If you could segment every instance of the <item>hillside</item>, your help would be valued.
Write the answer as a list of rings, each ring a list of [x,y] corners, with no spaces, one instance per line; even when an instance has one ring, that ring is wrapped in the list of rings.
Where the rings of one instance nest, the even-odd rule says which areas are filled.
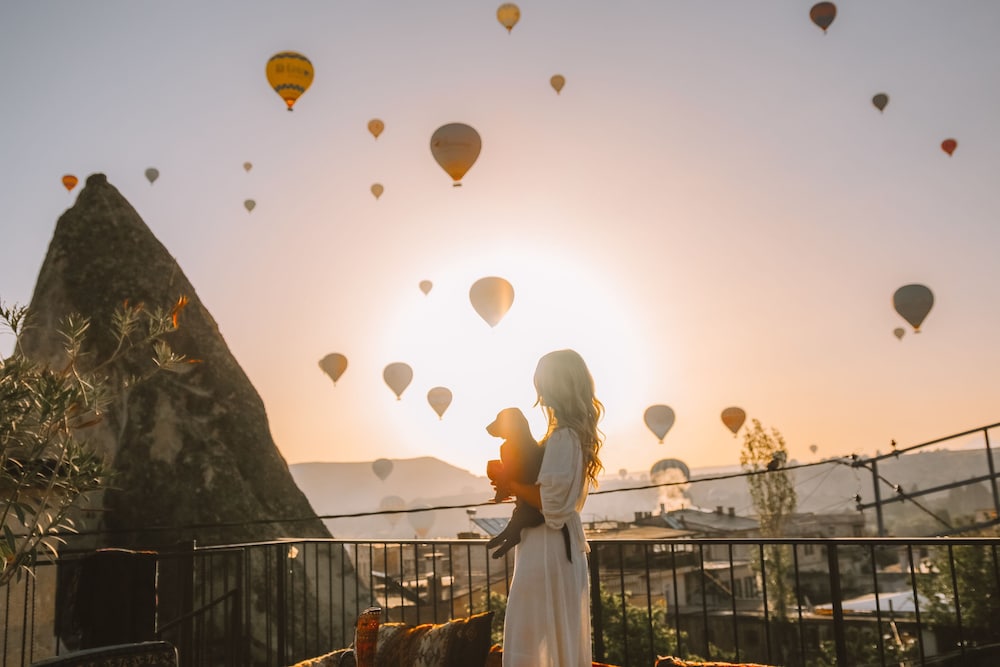
[[[493,495],[488,479],[432,457],[393,460],[394,468],[383,482],[374,474],[371,462],[303,463],[289,466],[294,479],[319,515],[345,514],[376,511],[386,496],[398,496],[409,506],[475,505],[486,501]],[[855,511],[855,494],[860,494],[864,503],[873,499],[872,477],[869,470],[831,463],[793,471],[800,512],[827,513]],[[878,469],[882,477],[910,492],[980,475],[987,469],[983,450],[939,450],[910,454],[881,462]],[[651,483],[647,472],[634,472],[623,476],[605,476],[597,493],[591,494],[583,513],[585,521],[606,519],[631,520],[637,511],[657,511],[662,501],[668,508],[681,502],[656,489],[626,490]],[[735,468],[693,470],[685,504],[709,509],[733,507],[741,515],[752,514],[747,485],[740,479],[698,480],[740,472]],[[416,531],[407,514],[325,520],[335,537],[388,539],[413,537]],[[957,516],[990,506],[991,498],[987,484],[982,484],[923,497],[922,504]],[[933,521],[909,503],[886,506],[886,515],[894,517],[893,525],[898,535],[904,525],[915,534],[931,533]],[[464,508],[436,511],[426,536],[453,538],[460,531],[469,530],[469,518]],[[511,505],[476,507],[478,517],[509,516]],[[883,499],[893,496],[892,488],[882,484]],[[866,512],[867,523],[874,528],[874,510]]]

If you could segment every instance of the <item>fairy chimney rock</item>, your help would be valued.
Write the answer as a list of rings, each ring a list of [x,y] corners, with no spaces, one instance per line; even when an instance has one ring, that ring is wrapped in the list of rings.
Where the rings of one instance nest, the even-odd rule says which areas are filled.
[[[59,341],[53,334],[54,327],[66,315],[77,312],[92,319],[91,337],[98,350],[111,349],[110,320],[115,308],[124,301],[168,308],[184,295],[190,301],[180,316],[180,328],[168,337],[173,350],[202,361],[182,376],[161,373],[132,390],[125,407],[112,410],[91,437],[117,471],[113,489],[104,492],[103,510],[86,519],[83,529],[108,528],[91,545],[154,549],[188,539],[203,544],[232,543],[290,537],[330,537],[291,475],[272,438],[262,400],[229,350],[215,322],[180,267],[118,190],[101,174],[90,175],[74,206],[60,216],[30,302],[39,326],[24,341],[26,352],[42,360],[60,357]]]

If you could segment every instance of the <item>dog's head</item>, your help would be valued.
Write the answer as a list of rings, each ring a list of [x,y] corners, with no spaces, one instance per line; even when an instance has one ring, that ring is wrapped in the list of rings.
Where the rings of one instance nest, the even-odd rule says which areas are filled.
[[[526,433],[530,436],[530,428],[526,418],[520,409],[516,408],[506,408],[498,413],[497,418],[485,428],[490,435],[508,440],[515,439]]]

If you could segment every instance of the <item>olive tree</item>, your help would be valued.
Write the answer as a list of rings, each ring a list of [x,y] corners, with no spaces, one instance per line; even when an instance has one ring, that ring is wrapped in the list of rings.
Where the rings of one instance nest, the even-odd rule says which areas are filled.
[[[59,358],[43,361],[29,357],[22,348],[22,336],[33,327],[33,315],[29,307],[0,305],[0,332],[13,336],[13,351],[6,359],[0,358],[0,527],[0,587],[32,571],[39,558],[49,552],[54,556],[62,535],[73,531],[73,513],[91,493],[107,486],[111,476],[110,466],[88,442],[88,430],[101,422],[108,411],[125,408],[130,389],[157,372],[183,373],[194,361],[174,353],[165,338],[178,327],[178,316],[188,300],[182,296],[173,307],[151,309],[139,304],[122,303],[106,325],[113,336],[114,348],[100,357],[87,342],[92,322],[79,314],[62,318],[57,331],[61,345]]]

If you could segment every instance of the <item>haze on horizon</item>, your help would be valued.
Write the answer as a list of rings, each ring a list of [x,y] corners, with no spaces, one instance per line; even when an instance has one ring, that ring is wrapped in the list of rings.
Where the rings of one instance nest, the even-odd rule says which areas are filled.
[[[531,378],[537,358],[554,348],[575,347],[589,363],[607,412],[606,470],[646,470],[660,458],[677,457],[694,467],[734,465],[742,442],[719,419],[733,405],[783,433],[793,457],[803,460],[910,445],[1000,421],[995,381],[1000,367],[1000,287],[995,268],[1000,212],[1000,88],[1000,6],[988,0],[910,5],[843,0],[826,35],[808,20],[810,3],[521,2],[522,19],[509,35],[496,21],[494,1],[337,3],[179,2],[152,4],[110,0],[93,6],[11,2],[0,8],[0,52],[9,66],[0,77],[14,98],[0,123],[0,195],[6,206],[0,246],[0,299],[27,304],[57,218],[76,198],[59,184],[63,174],[106,173],[181,265],[267,406],[273,437],[288,463],[433,456],[480,475],[500,444],[483,430],[502,407],[519,406],[542,434]],[[465,122],[481,134],[484,149],[458,189],[434,161],[428,143],[436,127]],[[290,114],[263,76],[268,57],[286,49],[308,55],[316,78]],[[483,276],[503,276],[515,287],[514,304],[498,326],[490,328],[469,305],[469,287]],[[910,282],[930,286],[936,301],[919,334],[892,335],[904,322],[891,306],[892,292]],[[645,425],[642,412],[651,404],[671,405],[677,420],[661,445]],[[398,402],[381,377],[386,363],[410,363],[414,379]],[[331,351],[346,354],[349,366],[335,387],[316,363]],[[455,398],[440,420],[425,399],[431,387],[449,386]],[[371,117],[386,121],[377,141],[365,128]],[[881,114],[870,101],[879,91],[890,96]],[[557,72],[567,79],[558,96],[548,82]],[[939,146],[948,137],[959,143],[950,158]],[[161,173],[152,186],[143,174],[151,166]],[[386,188],[377,201],[369,190],[375,181]]]

